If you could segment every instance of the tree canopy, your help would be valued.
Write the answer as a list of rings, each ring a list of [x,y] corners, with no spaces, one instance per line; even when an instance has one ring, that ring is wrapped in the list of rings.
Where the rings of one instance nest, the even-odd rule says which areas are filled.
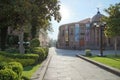
[[[2,35],[2,34],[5,34],[3,33],[8,31],[7,30],[8,26],[12,28],[17,29],[21,32],[20,33],[19,35],[22,37],[20,39],[22,43],[23,46],[23,40],[24,36],[21,36],[24,34],[24,30],[25,26],[29,26],[27,27],[31,28],[31,34],[32,32],[34,37],[36,34],[36,30],[38,30],[42,28],[45,30],[51,29],[51,25],[50,22],[52,18],[53,17],[58,23],[61,19],[61,17],[59,12],[60,6],[60,1],[58,0],[0,0],[0,33],[2,36],[0,36],[1,38],[0,42],[1,40],[2,42],[0,43],[4,43],[4,44],[1,45],[5,46],[5,43],[6,39],[5,41],[7,35]],[[6,34],[8,33],[4,33]],[[2,30],[3,29],[5,30]]]
[[[120,3],[116,3],[115,5],[110,5],[110,7],[106,9],[105,8],[105,12],[109,15],[105,17],[103,19],[107,24],[105,30],[105,32],[106,36],[111,37],[113,37],[120,36]]]
[[[44,30],[50,29],[50,22],[52,17],[54,17],[54,18],[58,23],[61,19],[61,17],[59,11],[60,7],[59,0],[36,0],[31,3],[35,4],[31,6],[33,6],[32,9],[31,14],[32,12],[31,19],[31,23],[32,27],[31,28],[31,32],[32,38],[34,38],[36,34],[37,31],[35,30],[42,28],[46,29]]]

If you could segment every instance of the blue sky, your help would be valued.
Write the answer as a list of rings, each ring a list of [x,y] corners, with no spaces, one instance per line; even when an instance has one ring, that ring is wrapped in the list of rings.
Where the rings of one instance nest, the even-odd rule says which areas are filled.
[[[61,9],[60,10],[62,17],[61,21],[59,22],[61,23],[57,23],[57,22],[53,20],[51,21],[53,29],[54,29],[54,32],[50,33],[52,32],[49,33],[49,37],[53,39],[56,39],[57,40],[59,30],[58,32],[58,30],[60,25],[68,23],[75,22],[82,20],[86,18],[91,18],[97,13],[97,9],[99,6],[99,10],[101,13],[102,14],[106,15],[106,12],[105,14],[104,9],[109,7],[111,5],[109,4],[114,4],[120,2],[120,0],[60,0]]]

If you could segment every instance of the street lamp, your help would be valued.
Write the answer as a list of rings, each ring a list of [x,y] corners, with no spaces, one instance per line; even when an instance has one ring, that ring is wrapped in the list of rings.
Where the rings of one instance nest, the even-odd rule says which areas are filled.
[[[98,27],[100,31],[100,55],[98,56],[103,56],[103,38],[102,34],[104,34],[102,32],[106,24],[106,22],[95,22],[93,25],[96,27]]]

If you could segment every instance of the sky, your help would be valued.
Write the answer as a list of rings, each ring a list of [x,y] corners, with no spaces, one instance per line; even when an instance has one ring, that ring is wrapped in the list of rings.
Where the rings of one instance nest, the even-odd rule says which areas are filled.
[[[62,18],[60,22],[58,23],[53,19],[51,20],[53,21],[51,21],[54,32],[49,32],[49,36],[51,40],[52,39],[57,40],[59,31],[59,26],[65,24],[75,22],[77,22],[87,18],[92,18],[96,13],[97,15],[97,8],[99,8],[99,11],[102,13],[100,14],[107,15],[104,11],[104,9],[109,7],[111,3],[113,5],[116,3],[120,2],[120,0],[60,0],[60,6],[61,4],[60,9],[60,11]]]

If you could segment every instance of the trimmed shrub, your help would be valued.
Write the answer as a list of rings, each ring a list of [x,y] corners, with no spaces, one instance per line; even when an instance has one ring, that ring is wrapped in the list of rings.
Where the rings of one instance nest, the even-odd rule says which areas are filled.
[[[33,65],[39,62],[42,62],[46,57],[47,59],[48,53],[48,48],[37,47],[31,48],[32,53],[35,53],[33,54],[29,53],[31,54],[26,53],[28,54],[22,54],[14,53],[14,54],[1,51],[0,52],[0,61],[9,62],[13,62],[14,61],[19,62],[24,66],[28,66]]]
[[[32,53],[28,54],[12,54],[1,51],[0,50],[0,55],[2,55],[8,57],[14,58],[27,59],[33,59],[37,60],[39,57],[39,55],[35,54],[30,54]]]
[[[38,61],[33,60],[35,59],[20,59],[16,58],[15,61],[20,62],[24,67],[27,66],[33,65],[37,63]]]
[[[8,68],[12,69],[17,75],[18,79],[21,79],[23,68],[21,64],[17,62],[11,62],[8,64]]]
[[[32,39],[30,43],[30,47],[39,47],[40,45],[40,41],[36,38],[34,39]]]
[[[21,59],[17,58],[13,59],[14,58],[5,57],[3,56],[1,60],[0,58],[0,61],[6,62],[7,63],[15,61],[20,63],[24,66],[28,66],[33,65],[37,63],[38,63],[38,59],[37,61],[34,59]],[[6,65],[1,63],[0,64],[1,68],[5,68],[1,66]]]
[[[45,58],[47,58],[49,49],[47,48],[43,48],[45,52]]]
[[[5,62],[0,62],[0,70],[5,69],[7,65],[7,63]]]
[[[9,63],[9,62],[13,62],[14,61],[19,62],[24,66],[28,66],[33,65],[37,63],[38,63],[39,59],[39,55],[37,54],[9,54],[4,52],[3,54],[0,54],[0,61],[3,61]],[[4,55],[4,53],[5,53],[5,54]],[[7,54],[8,54],[8,55],[7,56]]]
[[[43,48],[39,47],[35,47],[33,48],[34,52],[35,53],[39,55],[39,61],[42,62],[45,58],[45,52]]]
[[[86,49],[85,51],[85,55],[88,56],[92,56],[91,51],[90,49]]]
[[[0,55],[0,61],[3,62],[9,63],[10,62],[14,61],[14,59],[12,58]]]
[[[1,70],[0,71],[0,80],[21,80],[19,79],[18,79],[17,75],[13,70],[9,69],[5,68],[7,69]]]

